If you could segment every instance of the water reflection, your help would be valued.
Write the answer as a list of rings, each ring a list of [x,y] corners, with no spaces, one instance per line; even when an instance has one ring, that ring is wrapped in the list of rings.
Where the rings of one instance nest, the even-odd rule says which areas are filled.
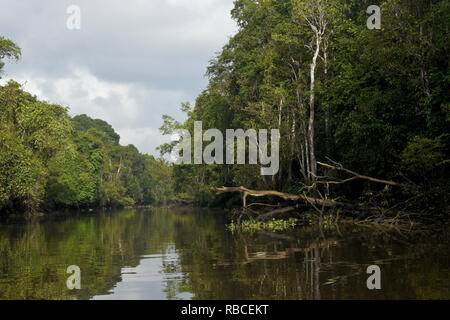
[[[263,233],[253,234],[232,234],[226,231],[223,212],[187,210],[129,210],[56,218],[24,224],[0,225],[0,299],[398,299],[402,298],[425,299],[450,299],[449,259],[448,238],[433,239],[428,235],[419,239],[375,233],[350,227],[324,233],[306,227],[286,235]],[[366,286],[366,268],[374,263],[382,267],[382,291],[369,291]],[[66,267],[77,264],[81,269],[82,290],[69,291],[66,286]]]

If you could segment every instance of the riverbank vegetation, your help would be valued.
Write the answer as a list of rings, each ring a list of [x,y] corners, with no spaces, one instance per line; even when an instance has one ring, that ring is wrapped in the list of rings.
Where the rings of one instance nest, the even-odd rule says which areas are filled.
[[[33,213],[63,208],[102,207],[121,207],[135,205],[156,205],[167,202],[173,193],[170,180],[171,168],[165,161],[141,153],[132,145],[120,146],[120,137],[107,122],[82,115],[71,118],[68,113],[68,108],[42,101],[22,90],[21,85],[12,80],[0,88],[0,214],[23,212]],[[17,60],[20,56],[20,49],[10,41],[0,37],[0,58],[9,57]]]
[[[188,129],[193,135],[194,121],[202,121],[204,129],[279,129],[281,134],[280,147],[280,169],[275,176],[261,176],[259,165],[171,165],[163,160],[142,154],[133,146],[121,146],[119,136],[108,123],[82,115],[70,118],[67,108],[42,101],[24,91],[18,83],[11,81],[0,89],[0,212],[52,210],[56,208],[103,207],[162,204],[171,200],[203,206],[272,208],[262,215],[269,218],[305,207],[317,213],[348,211],[369,222],[371,213],[382,219],[410,218],[405,212],[414,212],[415,216],[448,216],[450,127],[449,122],[450,63],[448,22],[450,18],[450,4],[443,0],[380,0],[382,25],[381,30],[368,30],[366,9],[373,1],[347,0],[237,0],[231,13],[238,26],[237,32],[211,62],[207,70],[209,82],[192,107],[188,102],[181,105],[188,119],[182,123],[165,114],[161,133],[169,135],[180,129]],[[6,58],[17,60],[21,54],[20,48],[8,39],[0,38],[0,72]],[[161,155],[169,154],[176,144],[160,145]]]
[[[166,114],[161,132],[170,134],[181,128],[193,132],[194,121],[202,121],[204,130],[215,127],[223,132],[227,129],[280,129],[280,171],[273,177],[260,176],[258,165],[176,165],[173,170],[174,184],[184,197],[203,205],[226,204],[259,205],[251,202],[257,198],[260,206],[273,205],[268,217],[305,206],[321,214],[327,209],[352,211],[366,220],[371,212],[380,217],[399,218],[399,212],[411,211],[420,216],[448,214],[449,174],[449,120],[450,64],[448,22],[450,18],[450,6],[448,1],[379,0],[382,11],[382,29],[369,31],[366,23],[369,16],[366,11],[373,1],[347,0],[269,0],[263,1],[237,0],[231,14],[238,26],[238,31],[211,62],[207,70],[208,86],[197,98],[194,107],[185,102],[181,109],[187,113],[187,120],[181,124]],[[161,145],[161,153],[169,153],[176,144]],[[238,193],[243,196],[244,202],[235,202]],[[211,196],[211,188],[222,196]]]

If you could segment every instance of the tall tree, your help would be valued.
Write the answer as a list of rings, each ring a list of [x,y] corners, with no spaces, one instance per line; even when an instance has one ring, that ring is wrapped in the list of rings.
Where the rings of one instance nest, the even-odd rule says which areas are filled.
[[[1,78],[2,70],[4,66],[5,62],[3,60],[6,58],[12,60],[16,60],[16,61],[20,58],[21,54],[21,49],[13,42],[12,41],[0,36],[0,80]]]

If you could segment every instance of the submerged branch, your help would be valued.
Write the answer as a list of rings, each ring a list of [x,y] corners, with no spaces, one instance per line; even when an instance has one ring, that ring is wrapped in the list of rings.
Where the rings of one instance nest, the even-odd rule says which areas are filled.
[[[297,207],[299,206],[293,206],[291,207],[287,207],[280,209],[274,210],[261,215],[257,217],[256,221],[258,221],[262,219],[266,219],[267,218],[278,214],[282,214],[294,211],[299,208]]]

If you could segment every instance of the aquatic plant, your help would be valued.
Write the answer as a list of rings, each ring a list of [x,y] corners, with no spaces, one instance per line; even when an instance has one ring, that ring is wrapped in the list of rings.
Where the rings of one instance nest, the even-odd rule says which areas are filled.
[[[295,228],[296,225],[298,225],[299,219],[295,218],[283,219],[274,219],[267,221],[257,221],[252,218],[248,220],[241,221],[240,224],[234,221],[231,222],[226,228],[232,232],[235,232],[239,230],[245,232],[267,231],[272,232],[282,232],[291,229]]]

